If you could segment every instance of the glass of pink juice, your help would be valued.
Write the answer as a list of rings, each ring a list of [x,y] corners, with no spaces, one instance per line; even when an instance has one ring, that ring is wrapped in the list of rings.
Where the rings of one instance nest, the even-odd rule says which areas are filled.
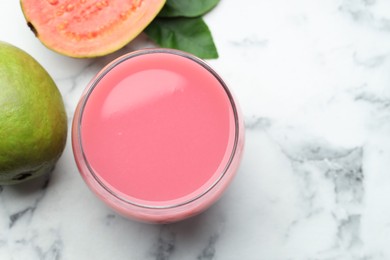
[[[226,85],[213,69],[203,61],[187,53],[169,49],[147,49],[127,54],[113,61],[99,72],[83,93],[76,110],[72,127],[72,142],[75,160],[82,177],[92,191],[109,206],[124,216],[146,222],[165,223],[181,220],[202,212],[214,203],[222,194],[236,173],[242,155],[244,144],[244,132],[243,121],[237,103]]]

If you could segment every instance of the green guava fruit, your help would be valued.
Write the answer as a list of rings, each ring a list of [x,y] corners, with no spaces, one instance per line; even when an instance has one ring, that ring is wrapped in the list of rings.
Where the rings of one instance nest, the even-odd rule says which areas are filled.
[[[67,118],[62,97],[54,81],[42,66],[31,56],[19,48],[4,42],[0,42],[0,185],[16,184],[48,173],[52,170],[64,150],[67,134]]]
[[[118,50],[132,40],[145,29],[148,24],[155,18],[164,5],[166,0],[82,0],[48,0],[44,1],[30,0],[20,0],[22,10],[28,25],[43,44],[49,48],[59,53],[73,57],[93,57],[105,55]]]

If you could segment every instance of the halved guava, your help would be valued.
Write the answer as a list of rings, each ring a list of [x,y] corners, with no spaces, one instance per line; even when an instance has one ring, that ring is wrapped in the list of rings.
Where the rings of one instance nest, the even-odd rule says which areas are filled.
[[[159,12],[165,3],[165,0],[57,0],[20,0],[21,7],[28,24],[40,41],[49,48],[59,53],[73,57],[93,57],[105,55],[115,51],[121,48],[141,33],[144,29],[155,17]]]

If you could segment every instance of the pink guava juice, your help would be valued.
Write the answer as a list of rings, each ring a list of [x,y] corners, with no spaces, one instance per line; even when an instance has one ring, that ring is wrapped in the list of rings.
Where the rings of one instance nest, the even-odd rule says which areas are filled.
[[[227,86],[214,70],[203,61],[187,53],[175,50],[158,48],[132,52],[113,61],[99,72],[87,87],[78,104],[72,126],[72,143],[76,163],[83,178],[91,190],[95,193],[109,206],[121,214],[142,221],[156,223],[167,223],[184,219],[204,211],[218,199],[231,181],[237,170],[244,146],[244,130],[242,117],[237,104]]]

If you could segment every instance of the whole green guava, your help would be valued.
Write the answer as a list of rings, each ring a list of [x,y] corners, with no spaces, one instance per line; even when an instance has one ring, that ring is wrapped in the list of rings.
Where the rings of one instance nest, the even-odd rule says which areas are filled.
[[[43,67],[32,57],[24,51],[10,44],[0,41],[0,185],[16,184],[48,173],[52,170],[63,152],[66,143],[67,131],[67,118],[62,97],[54,81]]]

